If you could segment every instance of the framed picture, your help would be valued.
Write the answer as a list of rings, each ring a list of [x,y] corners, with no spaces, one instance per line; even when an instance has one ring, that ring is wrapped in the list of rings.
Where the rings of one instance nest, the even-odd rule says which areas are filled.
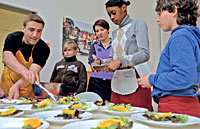
[[[88,58],[90,47],[92,43],[96,42],[97,38],[93,31],[92,25],[88,23],[80,21],[74,20],[71,18],[67,17],[63,17],[63,33],[62,46],[68,40],[72,40],[77,44],[78,48],[78,52],[77,56],[78,60],[82,61],[85,65],[88,70],[89,67],[88,62]]]

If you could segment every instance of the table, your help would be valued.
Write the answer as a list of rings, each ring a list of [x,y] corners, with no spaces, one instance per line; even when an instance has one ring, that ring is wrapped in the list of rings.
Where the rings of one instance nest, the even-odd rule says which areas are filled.
[[[104,119],[112,117],[117,117],[119,116],[111,115],[111,114],[100,111],[92,111],[91,113],[95,114],[93,115],[95,116],[91,119],[90,120]],[[173,129],[173,128],[170,127],[170,128],[159,127],[157,126],[148,125],[148,124],[137,121],[133,121],[136,123],[147,125],[149,127],[153,129]],[[200,129],[200,124],[196,124],[196,125],[187,126],[180,128],[183,129]],[[63,129],[61,128],[65,125],[61,125],[51,124],[50,125],[48,129]],[[28,117],[31,115],[29,114],[25,114],[21,116],[19,117]],[[122,116],[130,120],[132,120],[130,116]],[[174,129],[178,129],[179,128],[174,128]]]

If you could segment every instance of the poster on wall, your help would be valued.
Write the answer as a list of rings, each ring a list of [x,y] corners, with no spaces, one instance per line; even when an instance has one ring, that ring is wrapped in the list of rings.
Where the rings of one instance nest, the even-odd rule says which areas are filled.
[[[76,43],[78,47],[78,51],[77,58],[83,62],[87,68],[89,67],[87,61],[88,63],[88,60],[89,50],[92,43],[96,42],[97,37],[95,35],[93,31],[92,25],[88,23],[80,21],[78,21],[68,17],[63,17],[63,32],[62,47],[67,40],[72,40]]]
[[[90,47],[92,43],[96,41],[96,37],[93,31],[92,26],[92,25],[81,21],[77,21],[67,17],[63,17],[63,44],[68,40],[72,40],[76,43],[78,47],[78,51],[80,55],[87,55],[89,52]]]

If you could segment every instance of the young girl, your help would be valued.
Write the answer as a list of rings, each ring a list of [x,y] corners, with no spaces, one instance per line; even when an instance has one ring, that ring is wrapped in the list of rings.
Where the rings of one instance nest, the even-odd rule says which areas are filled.
[[[131,4],[129,1],[121,0],[110,0],[105,4],[108,15],[114,24],[119,25],[119,28],[112,32],[112,48],[110,56],[112,61],[106,64],[109,71],[115,71],[112,81],[111,88],[112,88],[111,101],[115,103],[120,103],[131,104],[132,106],[143,107],[152,110],[152,105],[151,90],[143,88],[137,84],[136,76],[139,77],[137,73],[134,68],[135,65],[148,61],[149,57],[149,43],[148,38],[147,27],[143,20],[135,20],[131,19],[127,13],[127,6]],[[117,70],[117,69],[126,67],[131,69],[121,70]]]
[[[146,75],[140,79],[138,79],[138,83],[143,87],[149,88],[153,85],[153,90],[152,95],[154,99],[158,104],[158,112],[170,112],[182,114],[186,114],[194,116],[200,117],[200,104],[197,98],[198,92],[198,88],[200,80],[200,32],[198,27],[196,27],[196,23],[198,14],[198,7],[197,0],[157,0],[156,12],[158,13],[158,17],[156,20],[161,28],[165,31],[171,31],[171,36],[162,52],[156,74]]]
[[[109,56],[111,49],[111,40],[108,35],[109,33],[109,27],[110,29],[108,22],[102,19],[100,19],[96,21],[93,26],[93,29],[97,36],[99,40],[99,42],[93,44],[90,49],[89,56],[89,64],[93,64],[95,60],[100,59],[107,59]],[[111,81],[113,74],[113,72],[99,71],[101,72],[92,72],[89,82],[88,90],[96,93],[101,96],[102,99],[110,101],[111,93]]]
[[[78,93],[83,92],[86,90],[87,78],[87,74],[86,69],[83,63],[77,60],[76,57],[77,51],[77,47],[76,43],[72,41],[69,41],[65,43],[63,47],[63,53],[64,59],[56,63],[51,77],[50,82],[64,83],[61,86],[60,92],[59,94],[63,96],[69,95],[73,95],[74,93]]]

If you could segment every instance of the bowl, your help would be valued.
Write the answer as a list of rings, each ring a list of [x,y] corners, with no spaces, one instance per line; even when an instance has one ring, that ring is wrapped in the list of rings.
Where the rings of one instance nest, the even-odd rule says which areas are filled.
[[[47,82],[41,82],[41,85],[47,89],[49,91],[57,96],[59,96],[60,88],[62,84],[62,83]],[[44,91],[43,91],[41,96],[48,96],[46,92]]]

